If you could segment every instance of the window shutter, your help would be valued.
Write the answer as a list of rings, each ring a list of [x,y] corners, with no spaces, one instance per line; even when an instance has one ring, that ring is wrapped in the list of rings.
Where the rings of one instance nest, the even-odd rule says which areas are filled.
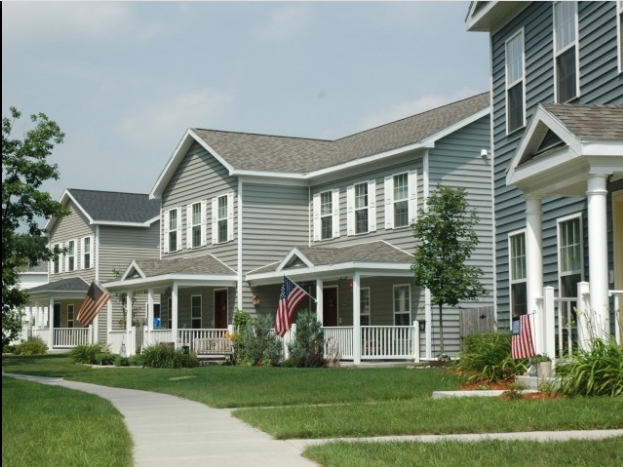
[[[177,234],[177,246],[176,250],[179,251],[182,249],[182,217],[182,208],[180,207],[181,208],[177,208],[177,224],[176,228]]]
[[[384,180],[385,202],[385,229],[393,229],[393,176],[386,176]]]
[[[351,236],[355,235],[355,192],[354,185],[347,186],[347,236]]]
[[[313,241],[320,241],[320,233],[321,228],[320,219],[320,195],[321,194],[317,193],[313,195]]]
[[[227,241],[231,241],[234,240],[234,193],[228,193],[227,198],[228,207],[227,205],[228,212],[227,235]]]
[[[169,211],[163,211],[162,218],[163,216],[163,228],[162,230],[164,234],[163,237],[163,250],[161,250],[165,253],[169,253],[168,233],[169,235]]]
[[[65,247],[67,252],[64,256],[65,263],[65,267],[64,269],[67,273],[69,270],[69,250],[68,252],[69,245],[69,241],[65,243]]]
[[[368,182],[368,228],[369,232],[376,232],[376,180],[372,180]]]
[[[339,189],[333,189],[332,192],[332,208],[333,212],[332,216],[333,234],[333,238],[340,238],[340,214],[339,193]]]
[[[192,204],[188,204],[186,207],[186,245],[187,249],[192,249]]]
[[[212,198],[212,244],[218,244],[218,198],[214,197],[216,198]]]
[[[202,202],[201,200],[201,245],[203,246],[207,244],[207,200],[203,200]]]
[[[414,222],[417,216],[417,171],[410,171],[408,175],[409,200],[408,205],[408,209],[409,223]]]

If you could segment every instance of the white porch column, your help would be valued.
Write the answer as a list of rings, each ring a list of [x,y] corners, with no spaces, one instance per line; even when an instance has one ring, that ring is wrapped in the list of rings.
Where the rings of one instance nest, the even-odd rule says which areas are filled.
[[[178,285],[175,281],[172,286],[172,297],[171,295],[172,310],[170,310],[171,316],[171,324],[172,336],[174,340],[174,345],[176,349],[178,346]]]
[[[316,279],[316,300],[317,298],[316,307],[317,321],[323,326],[324,301],[323,303],[323,279]]]
[[[360,296],[360,281],[361,277],[359,272],[355,272],[353,276],[353,349],[354,364],[361,364],[361,335],[360,314],[361,310],[360,307],[361,303]]]
[[[149,332],[153,331],[154,311],[154,291],[151,287],[150,289],[148,289],[147,312],[147,328]]]
[[[40,302],[36,301],[35,302],[34,324],[33,327],[35,331],[41,326],[40,320],[41,322],[40,312],[41,312],[39,303]]]
[[[127,310],[126,319],[126,356],[131,356],[135,354],[135,348],[133,348],[133,342],[134,342],[132,330],[133,313],[132,306],[133,291],[128,291],[126,297],[126,312]]]
[[[108,339],[111,332],[112,332],[113,314],[113,308],[112,301],[110,298],[107,304],[107,342],[108,344]]]
[[[542,242],[542,197],[539,195],[525,195],[526,205],[526,241],[527,263],[527,313],[535,313],[534,319],[535,327],[534,331],[535,341],[535,349],[536,353],[544,353],[543,330],[543,326],[544,320],[542,315],[543,311],[542,307],[537,303],[537,299],[542,296],[543,288],[543,265]]]
[[[92,343],[94,344],[98,342],[99,340],[99,312],[94,319],[92,324],[93,330],[93,339]]]
[[[51,351],[54,345],[54,297],[51,296],[49,300],[49,318],[48,320],[49,326],[48,346]]]
[[[585,282],[578,282],[577,287],[578,294],[577,301],[577,318],[578,340],[578,346],[584,350],[589,350],[591,346],[591,338],[593,337],[593,333],[591,329],[590,315],[590,305],[587,299],[589,295],[590,289],[589,283]]]
[[[610,326],[608,300],[608,263],[607,240],[607,202],[606,175],[600,175],[591,174],[587,180],[588,216],[589,268],[590,300],[590,312],[594,319],[595,337],[606,338],[610,333]]]
[[[425,291],[425,327],[426,349],[426,360],[433,360],[432,353],[432,319],[431,294],[430,289],[426,288]]]
[[[544,351],[553,361],[556,354],[556,344],[555,339],[556,335],[555,322],[555,312],[554,287],[548,286],[543,289],[544,321]]]

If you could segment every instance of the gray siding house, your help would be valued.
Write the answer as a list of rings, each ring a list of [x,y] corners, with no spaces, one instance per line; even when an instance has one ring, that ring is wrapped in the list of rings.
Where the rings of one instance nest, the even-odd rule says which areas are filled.
[[[467,30],[489,32],[491,47],[491,121],[494,168],[496,277],[495,289],[498,319],[504,328],[509,326],[511,317],[532,313],[536,352],[560,355],[594,335],[620,335],[621,318],[619,301],[623,286],[623,1],[613,2],[472,2],[466,21]]]
[[[467,188],[470,204],[478,210],[480,246],[471,261],[485,270],[484,284],[492,293],[494,285],[492,250],[493,246],[491,165],[490,154],[489,94],[483,94],[334,141],[199,129],[188,129],[151,191],[150,198],[161,200],[160,260],[134,260],[120,280],[104,284],[111,291],[148,290],[148,295],[162,293],[161,326],[148,328],[146,338],[149,342],[171,341],[179,345],[192,345],[193,339],[224,335],[236,309],[254,313],[275,314],[284,275],[297,283],[313,296],[298,308],[315,311],[327,334],[339,343],[341,358],[359,362],[363,359],[434,357],[438,329],[432,318],[429,293],[413,286],[411,267],[415,244],[410,226],[436,184]],[[446,348],[454,354],[459,348],[459,309],[449,311],[445,322]],[[492,306],[493,293],[478,302],[462,306]]]
[[[49,264],[48,274],[49,282],[29,289],[31,309],[35,308],[33,333],[44,337],[49,343],[49,348],[64,348],[91,342],[108,342],[111,332],[123,329],[124,314],[120,303],[111,300],[108,307],[95,319],[91,329],[85,328],[76,320],[79,309],[92,281],[105,282],[115,278],[114,270],[125,271],[130,258],[159,258],[160,202],[149,199],[148,195],[75,189],[67,189],[59,201],[70,210],[70,214],[62,218],[51,218],[46,225],[50,246],[64,248],[66,252]],[[138,316],[145,317],[146,299],[140,298],[133,303],[135,310],[143,312]],[[50,314],[46,310],[53,310]]]

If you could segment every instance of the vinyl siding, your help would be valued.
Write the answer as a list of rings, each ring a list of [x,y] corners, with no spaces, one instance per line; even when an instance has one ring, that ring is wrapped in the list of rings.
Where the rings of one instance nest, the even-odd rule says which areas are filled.
[[[497,282],[497,310],[500,329],[509,328],[509,316],[508,233],[525,228],[525,203],[518,189],[506,186],[506,171],[524,128],[506,136],[504,42],[523,26],[525,33],[526,77],[526,121],[530,120],[539,102],[554,102],[553,12],[551,2],[534,2],[492,36],[492,82],[494,151],[495,165],[494,170]],[[623,76],[617,73],[615,2],[580,2],[578,7],[579,25],[580,95],[573,103],[582,104],[623,104]],[[586,198],[546,198],[543,202],[543,253],[544,285],[554,286],[558,294],[558,278],[556,226],[556,219],[572,213],[582,212],[585,232],[587,224]],[[587,247],[585,240],[585,271],[588,264]]]

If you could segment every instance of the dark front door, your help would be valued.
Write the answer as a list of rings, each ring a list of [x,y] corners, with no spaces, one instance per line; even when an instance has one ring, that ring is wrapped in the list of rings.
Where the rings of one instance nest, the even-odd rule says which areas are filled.
[[[61,305],[60,303],[56,303],[54,304],[53,317],[53,327],[56,328],[60,328],[61,326]]]
[[[215,328],[220,329],[227,328],[228,323],[227,316],[227,290],[219,290],[215,292],[214,308],[215,324]]]
[[[329,288],[323,288],[323,326],[338,326],[338,291],[337,287],[331,287]]]

